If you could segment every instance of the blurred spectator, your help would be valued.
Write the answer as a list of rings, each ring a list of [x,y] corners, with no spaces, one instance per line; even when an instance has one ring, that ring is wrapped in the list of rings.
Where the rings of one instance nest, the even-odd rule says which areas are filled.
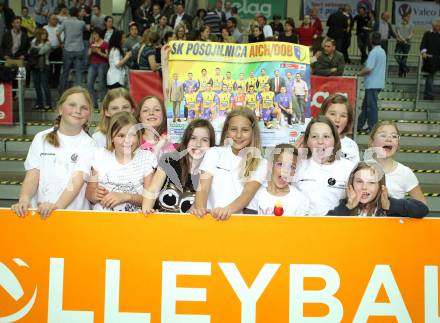
[[[138,30],[137,25],[135,22],[131,22],[129,25],[129,33],[124,43],[124,48],[128,51],[132,50],[133,46],[141,41],[141,37],[138,34]]]
[[[167,16],[163,15],[161,17],[160,15],[159,23],[155,25],[150,28],[150,31],[158,33],[160,38],[160,41],[162,41],[164,36],[167,32],[171,32],[174,30],[167,24],[168,22]]]
[[[86,5],[82,5],[79,9],[79,18],[84,21],[86,25],[83,34],[84,51],[83,52],[83,62],[84,72],[87,72],[88,66],[88,51],[89,43],[91,36],[91,18],[90,14],[89,9]]]
[[[68,11],[67,7],[63,7],[65,8],[62,8],[57,16],[57,17],[59,24],[60,24],[65,21],[69,18],[69,9]]]
[[[233,16],[232,13],[232,5],[231,1],[225,1],[224,10],[226,20],[227,19],[231,18]]]
[[[358,15],[355,16],[354,21],[356,25],[357,44],[360,52],[361,52],[361,64],[364,64],[367,58],[367,50],[369,43],[369,36],[371,31],[370,24],[370,18],[366,11],[365,7],[360,6],[358,10]]]
[[[214,9],[210,6],[208,6],[207,14],[204,18],[205,25],[209,25],[211,33],[215,35],[215,36],[219,36],[220,32],[221,23],[221,19],[220,18]]]
[[[236,40],[233,42],[239,43],[243,43],[243,36],[240,32],[237,27],[237,22],[235,18],[236,17],[232,17],[227,20],[227,28],[231,34],[231,36]]]
[[[63,8],[67,8],[64,2],[64,0],[58,0],[57,3],[57,4],[54,9],[52,13],[56,15],[58,15]]]
[[[60,93],[63,93],[68,87],[68,80],[71,68],[74,68],[75,74],[75,85],[81,85],[82,81],[83,65],[83,49],[84,51],[83,35],[86,25],[84,21],[78,19],[79,10],[75,7],[70,9],[70,17],[61,23],[57,34],[58,38],[64,45],[63,56],[63,66],[60,84]],[[62,42],[61,35],[64,32],[64,41]]]
[[[267,20],[265,16],[261,14],[257,16],[257,21],[260,27],[262,28],[264,36],[265,39],[272,38],[273,36],[273,31],[270,25],[267,25]]]
[[[27,31],[27,35],[30,40],[35,36],[36,27],[36,23],[34,19],[30,16],[29,15],[29,11],[27,7],[23,6],[22,9],[22,27],[26,29]]]
[[[318,37],[311,23],[311,20],[309,15],[305,15],[304,18],[303,22],[298,30],[298,36],[299,44],[306,46],[312,46],[314,38]]]
[[[99,107],[98,102],[98,97],[95,91],[95,83],[98,78],[99,94],[99,100],[102,100],[106,92],[108,61],[109,45],[104,39],[105,32],[102,30],[97,28],[92,31],[91,40],[89,47],[89,59],[90,63],[88,68],[87,79],[87,83],[88,89],[92,97],[95,109]]]
[[[176,40],[185,40],[187,39],[187,35],[188,31],[187,32],[186,25],[183,23],[182,23],[178,25],[175,30],[176,38]]]
[[[348,50],[351,44],[351,40],[353,25],[354,24],[353,19],[351,12],[351,8],[347,3],[343,8],[343,13],[345,16],[347,20],[347,27],[344,32],[343,53],[346,64],[351,62],[349,57]]]
[[[204,24],[204,17],[206,16],[207,12],[205,9],[202,8],[197,10],[196,15],[193,19],[192,22],[192,30],[199,30]]]
[[[226,16],[224,11],[223,10],[223,1],[221,0],[217,0],[215,5],[215,9],[214,10],[218,17],[220,18],[221,24],[225,24],[226,22]]]
[[[221,30],[221,38],[224,43],[236,43],[236,40],[232,35],[230,31],[227,27],[222,27]]]
[[[373,29],[375,31],[379,32],[381,36],[381,45],[382,47],[385,51],[386,54],[388,50],[388,40],[391,38],[396,38],[396,36],[390,22],[390,14],[387,12],[383,12],[381,15],[381,19],[374,24]]]
[[[326,38],[323,42],[323,53],[318,57],[317,61],[313,64],[314,74],[322,76],[341,76],[344,71],[345,62],[342,53],[336,50],[336,45],[335,40],[330,38]]]
[[[406,12],[402,17],[401,21],[396,27],[396,31],[397,41],[395,49],[396,59],[399,65],[399,77],[405,77],[409,70],[407,63],[407,56],[405,56],[409,53],[411,46],[411,40],[414,34],[414,25],[410,21],[410,13]]]
[[[13,10],[9,8],[5,2],[5,0],[0,0],[0,18],[1,16],[0,23],[0,44],[2,43],[2,39],[5,31],[11,28],[13,18],[15,17]]]
[[[138,9],[142,2],[141,1],[143,0],[128,0],[129,5],[131,10],[131,16],[133,20],[135,20],[136,12],[137,8]]]
[[[53,61],[58,62],[62,61],[62,52],[61,43],[57,36],[58,24],[57,16],[55,14],[51,14],[49,17],[48,25],[42,27],[47,30],[48,35],[48,39],[51,45],[51,50],[49,56],[49,61]],[[49,83],[51,87],[56,87],[59,83],[61,67],[61,64],[51,64],[49,70]],[[61,35],[61,41],[65,40],[64,39],[64,34]]]
[[[37,99],[35,109],[40,109],[44,107],[44,109],[51,109],[52,102],[51,101],[51,95],[48,82],[49,68],[49,53],[51,49],[51,45],[48,39],[48,35],[47,30],[43,28],[39,28],[36,32],[36,36],[31,45],[29,52],[29,64],[31,61],[31,57],[33,57],[32,66],[29,66],[34,85],[35,86]]]
[[[420,45],[421,54],[423,59],[423,65],[422,70],[427,73],[426,78],[424,94],[424,100],[434,100],[434,90],[433,86],[434,78],[434,74],[440,70],[440,20],[438,19],[432,23],[432,30],[425,32],[423,36],[422,41]]]
[[[316,7],[312,7],[312,8],[310,11],[311,22],[314,29],[318,37],[322,37],[323,29],[322,23],[319,17],[318,12],[318,8]]]
[[[200,41],[211,41],[210,38],[210,29],[209,25],[205,25],[200,28],[196,35],[195,40]]]
[[[42,27],[48,23],[49,9],[49,7],[46,0],[37,0],[37,2],[34,8],[36,24],[38,28]]]
[[[262,27],[258,26],[251,26],[251,34],[249,34],[249,37],[248,42],[250,43],[261,42],[265,41],[265,38]]]
[[[144,0],[141,6],[136,10],[135,14],[136,15],[132,18],[137,22],[140,33],[142,33],[150,27],[153,22],[153,18],[151,13],[152,9],[151,4],[151,0]]]
[[[174,32],[169,32],[165,34],[163,39],[162,41],[163,45],[167,44],[171,41],[176,39]]]
[[[122,32],[118,31],[112,35],[110,40],[109,47],[109,68],[107,74],[107,85],[108,89],[123,87],[125,84],[127,69],[126,64],[130,59],[132,54],[130,50],[124,55],[123,47],[124,47],[125,36]]]
[[[281,16],[279,15],[274,15],[273,17],[273,21],[270,23],[274,36],[277,37],[282,33],[285,31],[281,22]]]
[[[106,16],[104,20],[105,24],[105,32],[104,41],[108,43],[109,43],[111,37],[115,30],[115,29],[113,26],[113,17],[111,16]]]
[[[189,14],[185,13],[185,8],[183,3],[178,3],[175,7],[175,12],[176,12],[172,17],[170,22],[171,28],[172,26],[175,30],[177,26],[178,26],[180,22],[184,21],[188,24],[188,28],[192,28],[192,18]]]
[[[293,19],[288,18],[285,22],[284,33],[281,33],[278,38],[278,41],[293,43],[298,43],[298,38],[296,34],[294,33],[295,27]]]
[[[175,12],[174,10],[174,6],[172,2],[172,0],[165,0],[162,9],[162,14],[168,17],[169,22],[172,16]]]
[[[152,24],[157,25],[161,16],[161,9],[159,4],[154,4],[152,8]]]
[[[138,68],[142,70],[147,70],[156,71],[160,69],[160,65],[157,63],[155,55],[155,50],[152,46],[151,39],[151,32],[147,30],[143,34],[142,40],[139,44],[139,49],[137,49],[137,58]],[[135,49],[134,47],[133,54],[134,54]]]
[[[92,9],[93,13],[91,19],[91,28],[93,29],[98,28],[104,30],[105,30],[105,20],[104,22],[105,17],[106,16],[101,13],[101,9],[99,5],[94,5]]]
[[[21,23],[21,17],[18,16],[13,18],[12,23],[12,28],[4,33],[1,46],[2,52],[2,56],[5,60],[12,59],[17,60],[15,59],[21,60],[23,65],[30,45],[26,30],[22,28]]]
[[[232,17],[236,19],[237,23],[237,29],[241,32],[243,32],[242,23],[241,19],[238,14],[238,10],[237,7],[232,7],[231,10]]]
[[[348,22],[347,17],[343,14],[344,8],[342,7],[328,17],[327,23],[328,29],[327,36],[335,40],[336,44],[336,50],[342,53],[344,50],[344,38],[345,32],[348,27]]]

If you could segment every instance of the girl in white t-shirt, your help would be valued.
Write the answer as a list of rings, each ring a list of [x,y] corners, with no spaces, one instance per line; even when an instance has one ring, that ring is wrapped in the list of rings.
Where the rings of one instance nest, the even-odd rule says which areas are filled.
[[[309,123],[306,129],[304,137],[304,144],[307,149],[300,149],[301,153],[307,153],[306,156],[300,156],[294,180],[298,187],[310,200],[310,204],[309,215],[326,215],[328,211],[338,205],[340,199],[346,198],[345,190],[347,181],[354,164],[343,158],[338,159],[338,154],[341,146],[339,136],[335,126],[327,117],[320,115]]]
[[[59,116],[55,120],[53,128],[40,132],[35,136],[28,153],[25,163],[26,175],[21,190],[19,201],[10,208],[18,215],[25,216],[29,207],[36,208],[41,218],[45,218],[57,209],[89,209],[89,204],[85,197],[85,182],[90,173],[91,163],[96,145],[94,141],[84,130],[91,118],[92,101],[88,91],[80,87],[74,87],[65,91],[57,104]]]
[[[104,97],[101,111],[99,124],[95,132],[92,137],[96,142],[99,147],[106,147],[106,136],[109,123],[111,117],[115,114],[119,112],[124,111],[133,113],[135,110],[135,103],[131,95],[127,89],[123,88],[116,88],[108,91],[105,97]]]
[[[229,113],[224,123],[221,138],[221,147],[213,147],[207,151],[200,167],[201,172],[200,183],[192,212],[199,217],[209,213],[218,220],[228,220],[233,213],[257,213],[258,207],[254,195],[266,179],[267,171],[267,162],[261,156],[260,132],[254,112],[247,107],[236,109]]]
[[[346,96],[339,94],[334,94],[325,99],[321,106],[320,113],[330,119],[336,127],[341,141],[341,157],[349,160],[357,164],[360,161],[358,144],[346,135],[351,132],[353,124],[353,109]]]
[[[132,114],[127,112],[120,112],[112,116],[109,125],[107,135],[107,144],[105,148],[100,148],[96,151],[94,160],[92,166],[92,177],[87,186],[86,196],[94,205],[93,210],[130,211],[141,211],[142,197],[143,192],[149,185],[157,163],[153,154],[149,151],[145,151],[138,148],[140,133],[135,128],[136,120]]]
[[[418,200],[426,204],[426,200],[420,187],[417,178],[410,168],[394,160],[393,157],[399,149],[400,133],[395,123],[391,121],[383,121],[376,124],[370,134],[369,144],[370,150],[365,152],[364,157],[367,161],[369,154],[381,164],[385,173],[388,191],[391,197],[402,199],[407,193],[413,198]]]
[[[293,145],[287,144],[279,144],[274,149],[272,161],[273,162],[271,178],[266,187],[261,186],[256,195],[256,199],[258,202],[258,213],[261,214],[281,216],[282,215],[306,215],[309,209],[309,199],[294,186],[290,185],[291,180],[295,173],[298,155],[298,151]]]

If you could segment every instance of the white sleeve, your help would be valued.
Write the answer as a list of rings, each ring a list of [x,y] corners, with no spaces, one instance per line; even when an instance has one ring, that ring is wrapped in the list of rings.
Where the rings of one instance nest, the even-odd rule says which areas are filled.
[[[37,134],[34,138],[32,142],[25,161],[24,163],[24,167],[26,171],[33,169],[40,169],[41,163],[41,159],[40,155],[43,151],[43,147],[45,138],[45,135]]]
[[[218,163],[219,163],[220,155],[220,151],[221,147],[212,147],[206,152],[202,162],[199,169],[210,174],[213,176],[215,175]]]
[[[85,173],[86,175],[90,175],[91,173],[91,168],[95,158],[95,153],[97,149],[96,144],[92,139],[89,144],[81,153],[80,159],[75,168],[76,171],[81,171]]]
[[[406,167],[406,173],[404,177],[405,187],[405,192],[407,193],[413,189],[418,185],[419,185],[419,182],[416,176],[410,168]]]

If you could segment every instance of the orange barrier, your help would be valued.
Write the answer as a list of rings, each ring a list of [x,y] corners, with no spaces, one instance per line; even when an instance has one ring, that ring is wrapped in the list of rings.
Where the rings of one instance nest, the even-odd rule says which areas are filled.
[[[150,96],[152,95],[160,97],[163,101],[162,80],[160,76],[159,72],[146,71],[140,70],[129,70],[129,81],[130,91],[136,103],[137,103],[145,96]]]
[[[82,322],[176,323],[183,322],[244,323],[307,322],[352,322],[438,322],[438,269],[440,249],[440,221],[435,219],[420,220],[389,218],[272,217],[235,216],[228,222],[218,222],[210,218],[200,220],[193,216],[175,215],[153,215],[146,218],[142,214],[57,211],[44,222],[34,215],[21,220],[6,210],[0,210],[0,287],[0,322]]]

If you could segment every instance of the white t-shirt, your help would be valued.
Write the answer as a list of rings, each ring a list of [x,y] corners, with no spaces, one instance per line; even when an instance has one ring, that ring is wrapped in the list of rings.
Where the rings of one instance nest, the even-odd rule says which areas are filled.
[[[341,139],[341,149],[342,153],[341,157],[342,157],[352,162],[357,164],[360,160],[359,150],[358,146],[356,142],[350,138],[346,136],[343,136],[345,137]]]
[[[105,148],[106,146],[106,135],[100,131],[98,129],[92,136],[96,143],[98,148]]]
[[[309,210],[309,201],[308,197],[303,194],[299,189],[292,185],[290,185],[289,188],[290,189],[289,193],[284,196],[275,196],[268,192],[267,188],[262,186],[258,191],[255,197],[258,202],[258,214],[273,215],[273,211],[276,204],[280,204],[284,210],[283,216],[302,215],[307,215]]]
[[[38,169],[40,173],[38,189],[37,193],[32,200],[32,207],[36,207],[38,203],[43,202],[55,203],[58,199],[64,190],[68,187],[70,179],[74,172],[79,171],[84,172],[86,181],[90,173],[94,153],[96,149],[96,143],[88,134],[82,131],[77,135],[73,136],[66,136],[58,131],[58,135],[60,146],[55,147],[46,141],[46,135],[53,131],[53,127],[38,133],[37,133],[30,147],[24,166],[26,170]],[[90,205],[85,196],[86,183],[85,182],[78,195],[66,208],[76,210],[90,209]]]
[[[314,161],[312,157],[305,160],[299,160],[294,178],[294,182],[298,185],[298,188],[310,199],[310,206],[309,215],[325,215],[331,210],[337,206],[340,199],[346,198],[346,186],[350,174],[354,166],[353,163],[345,159],[336,160],[330,164],[320,164]]]
[[[125,80],[126,70],[125,66],[119,67],[116,66],[123,58],[119,50],[115,48],[110,49],[109,58],[109,68],[107,74],[107,85],[112,85],[116,83],[118,83],[123,86],[125,84]]]
[[[134,153],[133,159],[128,164],[120,164],[116,158],[115,153],[104,148],[100,148],[96,151],[93,166],[98,175],[98,184],[104,187],[110,192],[117,192],[133,194],[142,194],[144,187],[144,178],[153,172],[157,165],[157,160],[152,152],[138,149]],[[112,209],[103,208],[101,204],[97,203],[93,208],[95,210],[106,210],[132,212],[140,211],[142,207],[127,203],[123,203],[116,206]]]
[[[199,169],[206,172],[213,176],[211,188],[208,197],[207,208],[221,207],[225,207],[241,195],[244,187],[244,182],[240,177],[241,157],[233,153],[231,147],[211,147],[206,153]],[[262,158],[257,168],[247,181],[256,181],[262,184],[265,182],[267,174],[267,161]],[[247,206],[248,209],[257,210],[258,206],[257,201],[254,197]]]
[[[394,198],[400,199],[404,198],[406,193],[407,193],[416,187],[419,183],[417,178],[410,168],[400,163],[397,163],[397,167],[389,173],[385,173],[386,185],[387,189],[390,196]]]

